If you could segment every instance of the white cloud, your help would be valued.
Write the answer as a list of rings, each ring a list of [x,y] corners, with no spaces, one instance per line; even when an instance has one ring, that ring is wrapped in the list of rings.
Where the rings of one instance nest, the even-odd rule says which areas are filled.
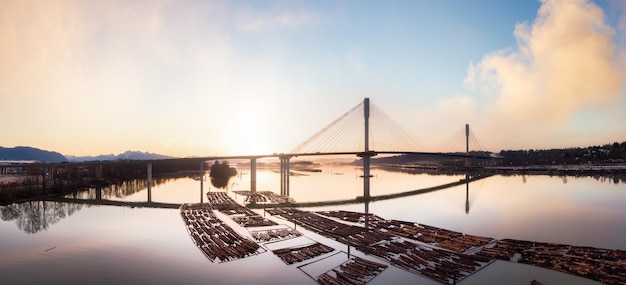
[[[480,106],[472,117],[485,131],[484,135],[491,144],[514,148],[551,145],[555,147],[562,146],[566,141],[579,140],[578,144],[592,143],[593,138],[584,137],[586,126],[571,125],[573,118],[580,114],[591,115],[598,113],[614,113],[612,117],[624,115],[615,106],[624,95],[624,74],[622,54],[614,39],[615,30],[606,24],[603,11],[591,2],[584,0],[544,0],[535,20],[531,23],[521,23],[516,26],[514,34],[518,42],[518,47],[489,53],[478,63],[470,65],[466,82]],[[458,113],[451,106],[466,104],[468,97],[459,97],[439,103],[437,108],[447,115]],[[611,135],[603,135],[603,137],[623,137],[626,133],[622,131]]]

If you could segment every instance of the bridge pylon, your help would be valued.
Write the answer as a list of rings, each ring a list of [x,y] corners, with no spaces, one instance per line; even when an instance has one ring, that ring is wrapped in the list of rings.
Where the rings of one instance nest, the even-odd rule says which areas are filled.
[[[466,149],[466,155],[470,156],[469,155],[469,139],[470,133],[469,124],[466,124],[465,127],[465,131]],[[470,159],[471,158],[467,157],[465,159],[465,167],[469,167],[470,165]]]
[[[290,156],[281,156],[279,157],[280,161],[280,182],[281,192],[280,194],[284,196],[288,196],[290,195],[289,191],[290,167]]]
[[[360,153],[357,153],[357,156],[362,158],[363,162],[363,196],[365,200],[369,200],[371,196],[370,195],[370,180],[371,176],[370,171],[370,158],[378,154],[374,151],[369,149],[369,125],[370,109],[369,98],[365,98],[363,104],[364,126],[364,151]]]

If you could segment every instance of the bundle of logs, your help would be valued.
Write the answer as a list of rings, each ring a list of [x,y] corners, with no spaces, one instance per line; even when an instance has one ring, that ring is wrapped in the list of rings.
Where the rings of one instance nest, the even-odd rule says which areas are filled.
[[[279,257],[282,261],[289,265],[295,263],[310,259],[326,253],[332,252],[334,249],[331,247],[318,243],[313,244],[304,246],[286,248],[274,250],[273,253]]]
[[[273,222],[262,217],[251,210],[239,204],[231,198],[224,192],[208,192],[207,195],[210,207],[227,215],[234,221],[244,227],[255,227],[277,225]]]
[[[293,229],[289,228],[283,228],[279,229],[275,229],[263,230],[251,231],[252,236],[256,241],[261,243],[282,240],[290,238],[298,237],[302,235],[301,233]]]
[[[338,267],[320,275],[317,279],[318,283],[331,285],[346,284],[365,284],[375,277],[388,267],[385,265],[357,257],[353,257]]]
[[[242,237],[222,221],[216,217],[209,205],[205,204],[183,204],[180,209],[182,218],[191,237],[194,243],[203,253],[209,260],[213,261],[223,262],[242,258],[253,255],[258,254],[262,249],[257,243],[247,238]]]

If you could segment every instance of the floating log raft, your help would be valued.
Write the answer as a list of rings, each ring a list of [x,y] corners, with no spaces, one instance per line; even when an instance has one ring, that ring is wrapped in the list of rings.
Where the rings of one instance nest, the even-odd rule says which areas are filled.
[[[340,242],[347,244],[347,238],[350,237],[350,242],[357,250],[383,258],[395,266],[416,274],[422,275],[443,283],[462,279],[491,262],[490,258],[465,254],[452,250],[442,249],[431,246],[419,245],[417,241],[413,242],[409,240],[419,235],[423,232],[446,237],[444,240],[455,238],[463,239],[464,235],[459,233],[427,226],[419,225],[412,223],[374,218],[374,223],[370,228],[342,223],[322,216],[327,215],[341,219],[345,218],[354,221],[359,221],[362,217],[345,212],[339,213],[327,212],[311,213],[289,208],[267,210],[270,214],[277,215],[317,233]],[[343,281],[350,280],[344,273],[336,275]],[[488,239],[475,239],[481,242],[491,241]],[[454,246],[454,248],[465,249],[461,246]]]
[[[373,226],[379,222],[384,221],[384,219],[380,217],[373,214],[368,214],[355,212],[345,211],[340,210],[338,211],[320,211],[314,212],[327,217],[331,217],[339,219],[345,221],[355,223],[359,223],[364,224],[367,217],[370,226]]]
[[[288,196],[283,195],[279,195],[273,192],[269,191],[259,191],[255,192],[247,191],[235,191],[233,192],[239,195],[246,196],[245,203],[261,203],[259,204],[267,203],[280,204],[291,203],[295,203],[294,199]]]
[[[330,271],[324,273],[317,278],[317,282],[321,284],[364,284],[370,281],[386,269],[387,265],[381,264],[358,257],[353,257],[339,266],[330,270]]]
[[[253,211],[239,204],[231,198],[224,192],[207,192],[208,203],[211,208],[219,211],[227,215],[232,219],[243,227],[256,227],[277,225],[273,221],[265,219]]]
[[[315,244],[297,247],[292,247],[274,250],[273,253],[279,257],[282,261],[289,265],[295,263],[310,259],[316,257],[320,255],[334,251],[333,248],[319,243],[315,243]]]
[[[182,218],[193,242],[203,253],[207,258],[213,262],[223,262],[243,258],[257,254],[264,251],[257,243],[247,238],[242,237],[222,221],[217,218],[208,204],[183,204],[180,209]]]
[[[622,284],[626,284],[626,251],[621,250],[603,249],[588,247],[573,246],[561,244],[533,242],[520,240],[505,239],[497,242],[494,246],[482,248],[477,254],[491,258],[528,264],[555,270],[587,278],[611,285]],[[520,256],[518,260],[512,260],[517,253]]]
[[[289,228],[283,228],[281,229],[273,229],[265,230],[251,231],[253,238],[258,242],[273,242],[301,236],[302,235],[299,231]]]
[[[493,241],[493,238],[468,235],[462,233],[439,228],[421,224],[392,220],[386,220],[371,214],[367,214],[370,226],[387,232],[395,236],[408,238],[430,244],[439,247],[462,253],[475,248],[483,246]],[[316,213],[329,217],[337,218],[341,220],[363,224],[366,216],[364,213],[360,213],[345,211],[321,211]]]

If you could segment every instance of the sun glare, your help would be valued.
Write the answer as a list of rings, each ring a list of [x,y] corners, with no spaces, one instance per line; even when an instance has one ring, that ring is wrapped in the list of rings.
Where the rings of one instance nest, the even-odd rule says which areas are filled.
[[[246,118],[237,118],[231,125],[227,133],[227,137],[225,140],[227,144],[226,148],[230,154],[235,155],[264,154],[269,153],[269,150],[267,137],[267,133],[262,122],[258,120],[250,120]]]

